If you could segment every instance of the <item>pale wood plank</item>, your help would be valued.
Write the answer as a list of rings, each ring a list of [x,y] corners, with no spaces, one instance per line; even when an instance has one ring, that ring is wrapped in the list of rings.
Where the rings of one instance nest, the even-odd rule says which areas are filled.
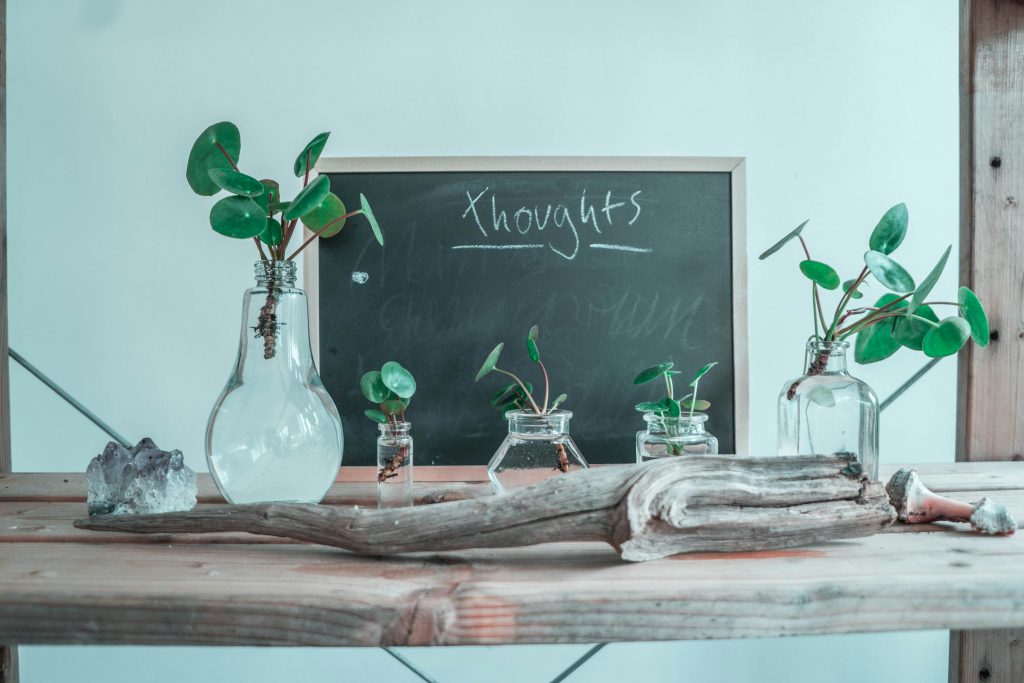
[[[1024,555],[1024,536],[992,538],[968,533],[878,535],[791,550],[738,554],[699,553],[640,564],[621,563],[610,548],[596,544],[555,544],[514,550],[470,551],[381,560],[314,546],[163,545],[24,543],[5,544],[0,560],[0,638],[22,643],[71,643],[343,645],[555,643],[722,638],[947,628],[1024,628],[1024,583],[1018,579]]]
[[[1020,150],[1024,140],[1024,4],[999,0],[961,0],[960,57],[961,129],[961,197],[960,280],[976,292],[989,310],[993,341],[985,350],[967,346],[959,358],[957,460],[1020,460],[1024,451],[1024,295],[1021,284],[1024,279],[1024,220],[1020,208],[1024,163]],[[950,682],[984,681],[1024,681],[1024,648],[1010,645],[1019,642],[1019,633],[989,631],[981,633],[952,632]]]

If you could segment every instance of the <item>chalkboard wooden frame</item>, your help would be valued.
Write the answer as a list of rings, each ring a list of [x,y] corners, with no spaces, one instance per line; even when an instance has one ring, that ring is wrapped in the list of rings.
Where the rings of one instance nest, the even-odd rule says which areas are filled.
[[[532,172],[645,172],[726,173],[730,174],[731,200],[732,280],[735,450],[737,454],[749,454],[749,382],[748,339],[745,157],[677,157],[663,156],[641,157],[514,157],[341,157],[321,158],[312,171],[313,175],[333,173],[357,173]],[[310,336],[315,362],[320,365],[319,308],[319,261],[318,240],[303,252],[303,280],[309,303]],[[304,239],[312,234],[305,230]]]

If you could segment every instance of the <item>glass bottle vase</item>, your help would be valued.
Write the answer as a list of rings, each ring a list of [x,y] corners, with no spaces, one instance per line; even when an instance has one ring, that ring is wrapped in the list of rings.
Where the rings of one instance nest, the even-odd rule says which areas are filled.
[[[554,410],[546,414],[539,414],[527,411],[515,410],[506,413],[509,432],[488,464],[488,476],[496,494],[501,494],[512,488],[533,483],[553,475],[590,468],[569,434],[569,423],[573,413],[565,410]]]
[[[413,465],[413,440],[410,434],[411,426],[409,422],[399,421],[378,425],[380,434],[377,440],[377,500],[379,509],[401,507],[411,507],[413,503]]]
[[[260,261],[255,264],[256,285],[244,293],[239,349],[234,369],[214,406],[207,425],[205,448],[209,470],[219,490],[230,503],[245,503],[279,501],[318,503],[323,498],[337,475],[343,452],[343,430],[337,409],[321,381],[313,361],[309,337],[306,293],[296,287],[296,263],[289,261]]]
[[[718,439],[706,431],[705,426],[708,416],[703,413],[684,414],[678,417],[659,416],[652,412],[648,412],[643,415],[647,428],[636,433],[636,459],[638,464],[654,459],[684,455],[718,454]]]
[[[867,384],[849,374],[847,367],[848,341],[827,342],[812,340],[806,346],[806,369],[803,375],[785,383],[778,398],[778,451],[779,455],[855,454],[866,475],[874,479],[878,478],[879,412],[877,396]]]

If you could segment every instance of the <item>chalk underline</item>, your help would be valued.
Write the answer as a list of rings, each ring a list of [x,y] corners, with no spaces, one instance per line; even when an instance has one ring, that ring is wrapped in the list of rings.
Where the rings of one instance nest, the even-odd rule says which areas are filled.
[[[467,245],[455,245],[450,248],[454,250],[459,249],[496,249],[500,250],[509,249],[524,249],[543,248],[547,245],[539,244],[505,244],[501,245],[483,244],[469,244]],[[651,253],[653,249],[622,245],[602,243],[596,243],[588,245],[590,248],[623,251],[637,253]]]

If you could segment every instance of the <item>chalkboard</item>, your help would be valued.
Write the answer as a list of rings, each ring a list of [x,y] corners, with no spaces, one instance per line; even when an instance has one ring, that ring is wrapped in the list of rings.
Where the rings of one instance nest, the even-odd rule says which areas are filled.
[[[432,159],[322,159],[317,167],[347,207],[358,208],[360,192],[368,197],[385,236],[385,247],[378,247],[364,219],[356,218],[306,258],[306,283],[314,311],[314,346],[318,345],[321,376],[344,418],[346,465],[373,465],[377,427],[361,414],[370,406],[359,391],[359,377],[388,360],[397,360],[414,373],[419,387],[407,415],[412,424],[418,465],[485,465],[507,432],[507,423],[487,402],[504,378],[494,374],[476,383],[473,379],[487,353],[501,340],[507,344],[500,364],[541,388],[543,379],[526,354],[525,338],[530,325],[540,325],[539,347],[551,378],[552,397],[567,392],[572,435],[590,463],[633,462],[635,433],[644,423],[633,407],[639,401],[659,399],[659,387],[631,385],[638,371],[668,358],[687,376],[712,359],[721,363],[701,382],[701,395],[712,402],[708,427],[720,440],[721,453],[746,452],[746,357],[743,159],[645,158],[436,158]]]

